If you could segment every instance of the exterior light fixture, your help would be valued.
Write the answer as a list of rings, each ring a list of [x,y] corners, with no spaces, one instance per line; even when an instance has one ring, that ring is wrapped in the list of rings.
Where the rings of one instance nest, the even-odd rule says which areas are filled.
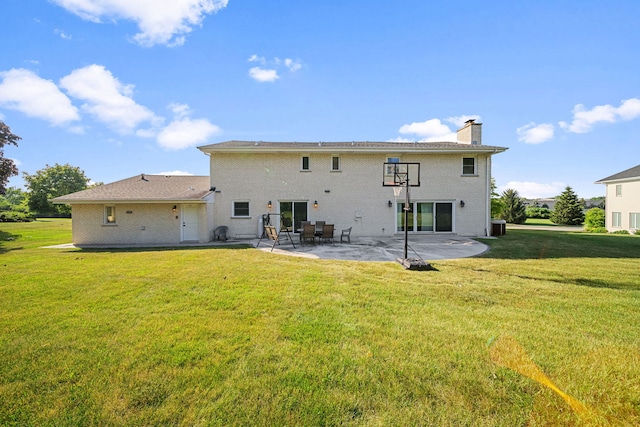
[[[317,200],[313,202],[315,203],[313,204],[314,208],[317,208],[318,207],[318,203]]]
[[[460,207],[462,207],[462,209],[465,205],[465,203],[462,199],[460,202]]]
[[[388,202],[388,207],[391,207],[389,208],[393,207],[393,203],[390,199]]]
[[[267,205],[270,210],[272,207],[272,202],[270,199],[268,202],[268,205]]]
[[[172,210],[174,212],[176,212],[177,208],[177,205],[173,205]]]

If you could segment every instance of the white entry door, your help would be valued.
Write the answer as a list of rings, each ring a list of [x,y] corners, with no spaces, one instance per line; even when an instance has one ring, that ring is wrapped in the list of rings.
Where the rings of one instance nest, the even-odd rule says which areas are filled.
[[[194,205],[182,205],[182,230],[181,241],[199,241],[198,213],[198,206]]]

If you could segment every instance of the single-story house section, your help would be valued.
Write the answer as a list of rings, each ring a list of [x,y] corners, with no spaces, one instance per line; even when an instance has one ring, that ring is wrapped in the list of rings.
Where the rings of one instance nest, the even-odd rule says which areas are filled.
[[[205,243],[210,241],[213,221],[211,205],[214,201],[214,193],[210,188],[208,176],[179,176],[147,175],[143,174],[109,184],[96,186],[82,191],[55,198],[51,202],[59,204],[68,204],[72,206],[72,221],[73,243],[77,246],[106,245],[138,245],[177,244],[185,242]]]
[[[382,185],[388,178],[385,174],[385,163],[420,163],[420,177],[412,178],[411,185],[419,178],[419,186],[410,188],[410,209],[407,224],[409,233],[449,233],[467,236],[485,236],[491,233],[490,199],[491,195],[491,155],[504,152],[507,148],[482,144],[482,124],[469,120],[457,133],[457,142],[287,142],[231,141],[197,147],[210,157],[210,187],[215,187],[215,202],[211,205],[216,225],[226,225],[232,237],[254,237],[261,234],[266,213],[272,225],[280,225],[280,218],[286,218],[294,230],[300,229],[302,221],[321,221],[334,225],[336,230],[352,228],[352,236],[386,236],[404,233],[404,192],[396,198],[392,187]]]
[[[606,185],[605,202],[606,227],[608,231],[612,232],[620,230],[626,230],[633,233],[640,228],[640,165],[625,170],[595,182]]]

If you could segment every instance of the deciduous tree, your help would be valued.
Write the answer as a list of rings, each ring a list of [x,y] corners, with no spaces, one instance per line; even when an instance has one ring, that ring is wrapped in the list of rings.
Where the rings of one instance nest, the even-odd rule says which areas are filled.
[[[33,176],[27,173],[23,173],[29,192],[29,198],[28,203],[30,210],[34,213],[41,215],[66,215],[70,214],[70,207],[66,205],[53,205],[49,200],[53,198],[65,195],[86,189],[90,180],[79,167],[75,167],[68,164],[60,165],[56,163],[54,166],[45,165],[46,167],[37,171]]]
[[[18,146],[17,141],[21,139],[20,137],[12,133],[11,130],[4,122],[0,121],[0,195],[4,195],[6,191],[6,185],[10,177],[18,174],[18,169],[13,160],[4,157],[4,145],[13,145]]]

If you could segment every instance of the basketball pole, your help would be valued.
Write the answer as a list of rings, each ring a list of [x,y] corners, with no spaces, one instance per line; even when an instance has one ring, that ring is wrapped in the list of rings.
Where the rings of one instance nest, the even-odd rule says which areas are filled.
[[[408,173],[405,182],[405,195],[404,218],[404,247],[403,260],[407,261],[408,255],[408,217],[410,197],[409,196],[409,175]]]

